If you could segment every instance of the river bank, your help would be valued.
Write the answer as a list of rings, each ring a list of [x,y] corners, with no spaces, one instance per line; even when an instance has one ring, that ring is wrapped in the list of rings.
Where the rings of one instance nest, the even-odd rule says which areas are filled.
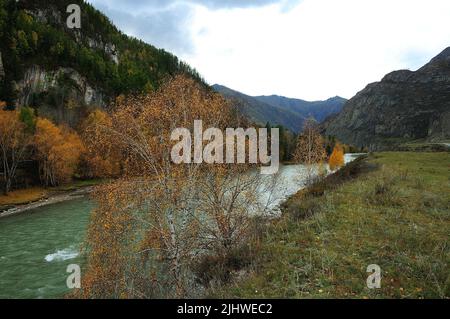
[[[95,180],[91,181],[80,181],[61,187],[49,189],[39,188],[35,188],[20,190],[15,193],[14,192],[7,196],[2,195],[2,199],[0,202],[0,218],[32,211],[35,209],[54,204],[81,198],[90,194],[95,186],[103,182],[99,180]]]

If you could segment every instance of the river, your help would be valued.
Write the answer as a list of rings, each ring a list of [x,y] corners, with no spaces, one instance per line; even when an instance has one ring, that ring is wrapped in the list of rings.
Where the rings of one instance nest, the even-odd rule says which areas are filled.
[[[79,254],[80,247],[84,239],[89,221],[91,209],[95,205],[86,198],[82,198],[38,208],[23,214],[0,218],[0,298],[59,298],[69,291],[66,285],[67,274],[66,269],[69,264],[79,264],[83,262]],[[304,181],[301,176],[302,167],[297,165],[281,166],[279,181],[277,185],[276,197],[272,204],[274,208],[288,197],[304,187]],[[346,154],[346,163],[350,162],[359,155]]]
[[[68,292],[66,285],[66,269],[69,264],[81,262],[78,254],[80,245],[84,238],[90,214],[93,205],[88,199],[79,199],[42,207],[26,213],[0,219],[0,298],[57,298]]]

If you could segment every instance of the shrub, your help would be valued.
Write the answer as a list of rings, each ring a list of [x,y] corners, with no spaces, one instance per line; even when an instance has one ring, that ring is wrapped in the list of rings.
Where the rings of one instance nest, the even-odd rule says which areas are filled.
[[[229,283],[232,278],[232,274],[249,266],[252,262],[255,256],[254,249],[253,251],[249,245],[243,245],[230,250],[224,255],[203,255],[195,262],[191,264],[191,269],[195,276],[198,283],[207,288],[208,288],[215,284],[224,284]]]
[[[303,220],[311,217],[320,212],[322,208],[322,206],[318,200],[310,197],[305,197],[294,200],[296,201],[291,202],[286,211],[289,215],[292,220],[297,221]]]
[[[308,188],[308,193],[313,196],[318,197],[323,196],[327,187],[326,183],[323,179],[322,181],[316,183],[312,185]]]
[[[396,180],[401,178],[397,175],[393,174],[392,172],[388,172],[384,171],[375,181],[374,185],[370,192],[370,193],[367,197],[370,204],[375,205],[395,205],[397,201],[398,190],[395,187]]]

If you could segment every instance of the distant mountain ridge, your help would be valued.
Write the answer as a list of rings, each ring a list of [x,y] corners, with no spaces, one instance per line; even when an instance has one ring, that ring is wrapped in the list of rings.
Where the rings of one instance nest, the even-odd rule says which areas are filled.
[[[266,103],[273,106],[300,113],[305,117],[313,117],[319,122],[321,122],[331,115],[339,113],[342,109],[347,100],[343,98],[338,96],[328,99],[324,101],[312,101],[312,102],[299,99],[283,97],[283,96],[272,95],[270,96],[260,96],[254,97],[262,102]]]
[[[306,119],[312,117],[320,123],[329,116],[340,112],[347,99],[339,97],[331,98],[325,101],[308,102],[303,100],[274,95],[268,96],[250,96],[221,85],[216,84],[212,86],[214,90],[220,93],[225,97],[233,101],[243,113],[251,120],[259,124],[265,125],[268,121],[272,125],[281,125],[296,133],[300,132]]]
[[[325,134],[335,136],[343,142],[372,150],[388,149],[405,142],[413,140],[424,139],[431,141],[445,140],[450,138],[450,46],[417,71],[402,70],[389,73],[380,81],[369,85],[346,103],[342,112],[336,116],[327,120],[323,125]]]

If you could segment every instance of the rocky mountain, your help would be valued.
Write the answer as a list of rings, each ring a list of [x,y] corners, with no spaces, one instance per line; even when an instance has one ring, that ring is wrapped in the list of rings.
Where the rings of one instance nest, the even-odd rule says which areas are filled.
[[[341,110],[346,100],[340,97],[332,98],[326,101],[321,101],[311,102],[274,95],[270,96],[250,96],[220,85],[215,84],[213,88],[227,98],[232,100],[247,117],[258,124],[264,125],[268,122],[273,125],[281,125],[296,133],[302,130],[303,123],[308,118],[312,117],[321,122],[330,115],[337,113]]]
[[[444,140],[450,138],[450,48],[447,48],[427,64],[415,72],[407,70],[396,71],[387,75],[379,82],[370,84],[345,104],[343,111],[338,115],[325,121],[324,126],[325,134],[335,136],[343,142],[372,150],[388,149],[408,141],[422,139],[433,141]]]
[[[137,39],[129,37],[117,29],[108,18],[89,4],[82,0],[63,1],[59,0],[0,0],[0,100],[6,101],[10,108],[16,108],[24,105],[34,107],[40,115],[48,116],[57,122],[76,123],[81,114],[91,107],[103,107],[118,95],[139,92],[148,92],[156,89],[166,77],[179,73],[184,73],[203,82],[197,72],[168,52],[156,48]],[[66,21],[71,14],[66,11],[71,4],[79,5],[81,14],[81,28],[70,28]]]

